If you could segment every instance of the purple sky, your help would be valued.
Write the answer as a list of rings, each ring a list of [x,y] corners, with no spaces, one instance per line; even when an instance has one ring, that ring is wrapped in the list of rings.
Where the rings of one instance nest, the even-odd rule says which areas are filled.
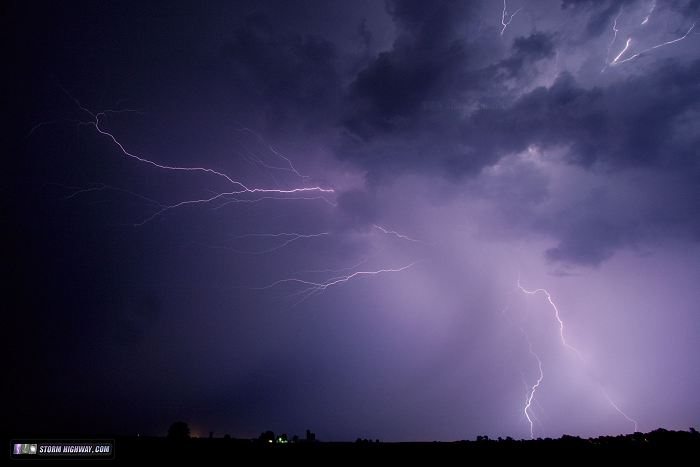
[[[700,277],[700,56],[700,1],[520,0],[464,2],[295,1],[291,2],[68,3],[10,2],[8,39],[12,49],[8,166],[2,186],[9,238],[4,266],[10,277],[3,320],[10,364],[10,432],[164,433],[174,420],[185,419],[196,433],[253,437],[265,430],[294,434],[312,428],[322,440],[456,440],[482,435],[527,438],[544,436],[616,434],[655,428],[684,429],[699,425]],[[545,293],[546,288],[563,322],[563,332]]]

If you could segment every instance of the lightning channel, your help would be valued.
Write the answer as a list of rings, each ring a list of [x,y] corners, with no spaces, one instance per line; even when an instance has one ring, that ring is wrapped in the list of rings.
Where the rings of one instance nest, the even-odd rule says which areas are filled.
[[[301,173],[297,170],[292,161],[286,156],[274,148],[272,144],[268,143],[260,134],[246,127],[242,127],[242,128],[235,129],[240,132],[246,132],[254,136],[262,145],[267,147],[269,151],[277,156],[286,162],[287,167],[281,167],[266,165],[260,160],[259,162],[267,168],[290,172],[301,178],[309,178],[309,176]]]
[[[620,414],[631,423],[633,424],[634,428],[634,432],[638,432],[638,422],[634,419],[630,417],[614,402],[605,389],[601,385],[600,387],[601,391],[611,406]]]
[[[394,236],[400,239],[412,242],[420,243],[424,243],[423,241],[416,239],[410,237],[393,230],[388,229],[376,224],[373,224],[373,227],[378,230],[385,234]]]
[[[517,284],[518,288],[523,292],[527,294],[532,295],[539,293],[543,293],[554,310],[555,317],[559,324],[561,342],[563,346],[575,353],[578,358],[586,368],[586,362],[583,358],[581,353],[574,347],[569,344],[565,339],[564,334],[564,324],[560,316],[559,311],[550,294],[546,289],[527,290],[520,284],[520,280],[518,279]],[[625,413],[612,399],[598,379],[594,377],[594,379],[598,385],[599,388],[604,395],[611,407],[619,413],[624,418],[628,421],[633,424],[635,433],[638,429],[638,422]]]
[[[625,47],[611,63],[611,65],[617,65],[625,63],[633,60],[639,57],[644,54],[659,48],[673,44],[681,41],[688,37],[691,33],[695,27],[696,23],[692,23],[689,29],[682,36],[675,39],[664,42],[645,49],[630,56],[622,60],[620,60],[625,53],[628,49],[631,42],[631,38],[628,38]]]
[[[652,0],[651,4],[650,2],[650,7],[648,11],[646,16],[645,16],[640,24],[642,25],[646,25],[649,21],[650,18],[656,7],[656,0]]]
[[[369,276],[387,273],[395,273],[405,271],[419,262],[417,261],[398,268],[390,268],[368,271],[357,271],[347,275],[334,277],[324,282],[315,282],[297,278],[289,278],[281,279],[263,287],[251,288],[254,290],[266,290],[284,283],[297,283],[311,286],[320,290],[325,290],[330,287],[334,286],[341,283],[347,282],[356,277],[363,276]]]
[[[162,203],[158,201],[127,189],[122,188],[100,183],[93,187],[84,188],[67,186],[61,184],[55,183],[53,184],[63,188],[73,190],[73,192],[65,197],[64,200],[70,200],[84,194],[88,193],[106,191],[112,191],[127,194],[131,196],[145,201],[151,205],[163,207]]]
[[[343,275],[332,277],[324,281],[313,281],[297,277],[286,278],[278,280],[268,285],[260,287],[243,287],[251,290],[264,291],[285,284],[294,284],[304,287],[288,296],[297,296],[302,297],[293,306],[297,305],[317,294],[322,293],[328,289],[361,277],[368,277],[391,273],[397,273],[410,269],[422,260],[418,260],[397,268],[385,268],[374,270],[362,270]]]
[[[531,408],[536,391],[540,386],[543,380],[544,376],[542,362],[538,354],[534,352],[530,341],[526,333],[521,329],[527,340],[529,354],[537,361],[539,374],[538,378],[535,384],[530,387],[528,393],[523,411],[529,423],[530,438],[534,440],[534,423],[533,421],[534,415],[530,413]]]
[[[564,323],[561,318],[559,310],[552,298],[550,293],[545,289],[541,288],[533,290],[528,290],[523,287],[518,278],[517,285],[520,290],[526,294],[533,295],[540,293],[544,294],[547,300],[551,306],[554,312],[554,315],[559,325],[559,334],[562,345],[577,355],[577,357],[583,361],[583,358],[579,350],[574,347],[567,342],[564,333]]]
[[[605,71],[609,64],[609,58],[611,49],[615,42],[618,34],[619,30],[617,26],[617,23],[623,11],[623,6],[621,6],[619,11],[614,20],[612,26],[613,36],[611,40],[608,45],[606,53],[605,62],[603,69],[602,68],[601,73]]]
[[[326,193],[332,192],[335,190],[316,187],[302,187],[304,188],[282,189],[249,188],[227,192],[221,192],[209,197],[194,199],[189,199],[165,206],[140,222],[133,224],[136,226],[142,226],[171,210],[187,206],[212,203],[219,200],[228,201],[232,201],[226,197],[243,194],[258,193],[297,194],[295,193],[315,192],[320,191]],[[306,197],[293,197],[291,198],[281,198],[284,199],[309,199]],[[280,198],[266,197],[264,199],[278,199]]]
[[[75,104],[81,110],[92,117],[92,120],[80,124],[94,127],[96,131],[109,139],[119,150],[123,155],[127,157],[162,170],[190,172],[198,172],[213,175],[224,179],[238,188],[228,192],[217,193],[214,197],[182,201],[165,207],[138,225],[142,225],[165,211],[186,205],[208,203],[226,196],[247,193],[254,193],[289,194],[308,192],[327,193],[333,193],[334,189],[317,186],[293,188],[289,189],[249,187],[241,181],[234,179],[225,173],[212,168],[193,166],[182,166],[163,164],[128,151],[115,135],[104,128],[101,121],[109,113],[127,112],[131,110],[93,112],[84,106],[64,88],[60,87],[63,91]],[[278,154],[290,163],[290,169],[302,177],[287,158]]]
[[[512,23],[513,19],[523,8],[518,8],[515,12],[509,15],[507,8],[507,0],[503,0],[503,4],[502,17],[501,21],[502,27],[500,34],[502,37],[507,27]],[[508,18],[506,21],[506,16]]]
[[[627,39],[624,47],[620,52],[613,60],[610,64],[612,65],[616,65],[621,57],[622,57],[629,48],[629,47],[631,43],[631,37]]]
[[[255,233],[236,236],[234,239],[253,238],[287,238],[283,242],[269,249],[249,251],[224,247],[220,247],[243,254],[260,255],[270,253],[281,249],[299,240],[322,237],[330,235],[330,232],[323,232],[311,234],[303,234],[292,232],[284,232],[280,233]]]

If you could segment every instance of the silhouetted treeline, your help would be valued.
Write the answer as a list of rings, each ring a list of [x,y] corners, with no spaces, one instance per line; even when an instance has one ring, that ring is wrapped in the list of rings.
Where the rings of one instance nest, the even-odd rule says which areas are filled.
[[[287,439],[285,435],[276,435],[270,431],[255,439],[237,439],[229,436],[208,438],[183,438],[133,437],[117,438],[115,445],[116,460],[188,460],[217,459],[235,461],[244,459],[283,460],[325,459],[339,461],[386,458],[395,460],[404,458],[413,461],[433,462],[437,459],[450,459],[454,458],[471,459],[484,455],[534,461],[538,459],[553,459],[563,455],[571,461],[577,457],[607,459],[616,455],[649,460],[648,456],[661,455],[665,457],[687,453],[700,453],[700,435],[694,428],[687,431],[672,431],[660,429],[651,432],[616,436],[604,436],[586,439],[567,435],[557,439],[517,440],[510,438],[491,439],[482,435],[475,441],[399,443],[387,443],[360,438],[355,442],[317,442],[310,431],[307,437]]]

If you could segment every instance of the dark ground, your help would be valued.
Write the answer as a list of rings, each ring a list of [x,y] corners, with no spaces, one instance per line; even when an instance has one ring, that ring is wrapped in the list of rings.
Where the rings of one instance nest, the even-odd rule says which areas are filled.
[[[696,431],[669,431],[661,429],[648,433],[638,433],[631,435],[585,439],[567,436],[557,439],[545,439],[530,441],[521,441],[509,439],[447,442],[389,443],[366,441],[341,443],[335,442],[293,443],[282,445],[253,440],[214,438],[195,438],[179,440],[155,437],[113,437],[115,444],[115,462],[122,463],[173,461],[181,462],[220,461],[228,464],[245,463],[249,461],[272,461],[297,462],[317,461],[339,463],[379,460],[404,461],[420,464],[448,463],[487,460],[513,460],[537,462],[543,460],[566,461],[623,459],[627,461],[633,460],[657,460],[667,462],[675,459],[680,463],[693,463],[700,453],[700,434]],[[93,461],[108,465],[111,460]],[[41,462],[56,463],[51,460],[36,461]],[[80,465],[93,462],[83,460]]]

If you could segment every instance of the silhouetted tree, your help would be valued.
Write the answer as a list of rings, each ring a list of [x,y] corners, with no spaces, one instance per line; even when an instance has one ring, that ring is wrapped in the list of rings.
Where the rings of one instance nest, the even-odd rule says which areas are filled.
[[[259,437],[259,441],[266,443],[270,443],[274,442],[275,438],[274,432],[270,431],[264,431]]]
[[[190,429],[186,422],[180,421],[175,421],[170,427],[167,434],[168,439],[181,440],[190,438]]]
[[[306,431],[306,441],[309,442],[315,442],[316,440],[316,434],[308,429]]]

